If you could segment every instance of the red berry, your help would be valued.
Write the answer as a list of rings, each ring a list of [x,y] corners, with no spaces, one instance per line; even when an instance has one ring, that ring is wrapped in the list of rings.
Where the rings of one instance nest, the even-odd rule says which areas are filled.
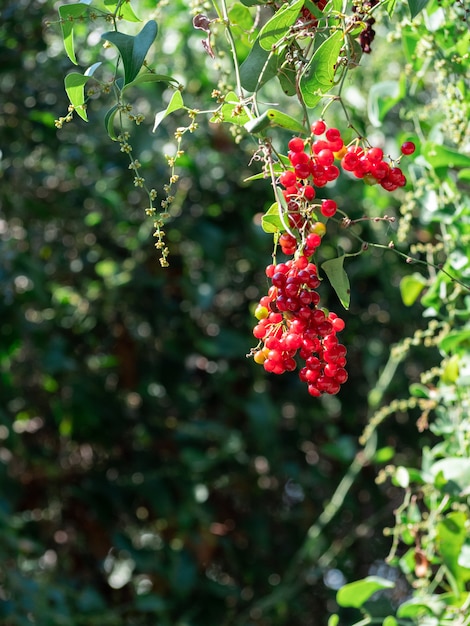
[[[295,185],[296,181],[296,177],[294,172],[290,170],[286,170],[288,171],[283,172],[279,178],[279,182],[286,188]]]
[[[318,163],[323,166],[329,166],[333,165],[334,161],[334,157],[333,152],[329,149],[323,149],[318,153],[317,158]]]
[[[314,135],[318,136],[323,134],[324,133],[326,129],[326,125],[324,121],[322,120],[318,120],[318,121],[313,123],[311,126],[311,131]]]
[[[295,137],[289,141],[288,146],[289,150],[293,151],[294,152],[303,152],[304,150],[304,141],[299,137]]]
[[[310,170],[307,164],[300,164],[296,165],[294,169],[295,171],[296,176],[300,179],[304,179],[308,178],[310,174]]]
[[[315,196],[315,192],[314,188],[310,185],[305,185],[302,189],[302,195],[307,199],[305,200],[311,201]]]
[[[302,164],[304,165],[309,163],[310,159],[310,158],[305,152],[301,151],[302,152],[289,151],[288,157],[293,166],[296,166]]]
[[[337,204],[334,200],[328,199],[323,201],[321,207],[321,211],[322,215],[328,218],[333,217],[335,214],[337,210]]]
[[[402,143],[401,150],[402,154],[406,155],[410,155],[414,153],[416,148],[414,142],[409,141]]]
[[[326,139],[329,141],[335,141],[341,138],[341,136],[340,131],[336,128],[329,128],[326,132]]]
[[[383,160],[383,153],[382,149],[375,147],[372,148],[367,151],[367,157],[370,163],[376,163]]]

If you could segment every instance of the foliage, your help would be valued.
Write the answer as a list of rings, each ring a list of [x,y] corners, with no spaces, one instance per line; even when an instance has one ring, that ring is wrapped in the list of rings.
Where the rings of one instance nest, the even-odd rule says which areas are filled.
[[[48,49],[39,34],[43,8],[12,1],[5,10],[0,87],[8,97],[2,130],[7,148],[2,160],[2,356],[0,548],[4,569],[0,576],[2,624],[27,624],[320,624],[468,624],[469,602],[469,319],[469,101],[468,10],[461,1],[293,2],[234,1],[158,4],[98,1],[61,5],[46,32]],[[251,350],[249,302],[261,325],[279,296],[262,295],[267,276],[278,289],[272,270],[263,271],[268,238],[274,238],[273,265],[280,254],[313,260],[321,270],[321,306],[310,306],[336,330],[320,335],[320,344],[344,326],[330,310],[343,305],[350,379],[332,387],[305,386],[290,372],[274,381],[264,372],[275,351],[262,344]],[[328,186],[312,173],[300,175],[293,152],[315,161],[315,121],[324,119],[345,138],[334,154],[339,165],[349,145],[361,157],[382,145],[387,167],[401,170],[394,181],[371,170],[332,177]],[[62,74],[70,107],[55,123],[50,110],[59,108]],[[147,242],[153,231],[163,271],[158,270]],[[412,158],[398,147],[412,140],[418,147]],[[135,189],[130,189],[120,157],[125,155]],[[18,55],[29,39],[38,43],[34,53]],[[295,189],[282,183],[282,176],[294,171]],[[407,418],[416,416],[420,437],[414,448],[415,427]],[[286,152],[294,133],[299,150]],[[401,429],[384,420],[396,413]],[[141,219],[142,195],[150,225]],[[244,359],[249,352],[264,369]],[[153,116],[153,137],[144,119]],[[292,329],[287,314],[281,328]],[[87,69],[69,72],[70,63]],[[421,306],[428,326],[422,330]],[[57,44],[61,35],[67,58]]]

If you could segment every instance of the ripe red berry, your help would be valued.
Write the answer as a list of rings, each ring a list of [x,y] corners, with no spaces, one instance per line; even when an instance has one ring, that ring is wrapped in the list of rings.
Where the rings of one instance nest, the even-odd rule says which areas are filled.
[[[334,161],[334,157],[333,152],[329,149],[323,149],[318,153],[317,158],[318,163],[323,166],[329,166],[333,165]]]
[[[383,160],[383,153],[382,149],[376,147],[372,147],[367,153],[367,156],[368,160],[372,163],[377,163]]]
[[[302,194],[305,198],[306,200],[311,201],[315,196],[315,192],[314,188],[310,185],[305,185],[302,189]]]
[[[340,131],[336,128],[329,128],[326,132],[326,137],[328,141],[335,141],[341,138],[341,136]]]
[[[414,153],[416,148],[414,142],[408,141],[403,143],[401,147],[401,151],[403,155],[410,155]]]
[[[282,184],[285,188],[293,186],[296,182],[296,178],[295,173],[291,170],[287,170],[280,175],[279,180],[280,184]]]
[[[334,216],[337,210],[337,204],[334,200],[330,199],[327,199],[322,202],[321,208],[321,212],[323,216],[329,218]]]
[[[288,146],[289,150],[293,151],[294,152],[303,152],[304,150],[304,141],[299,137],[295,137],[289,141]]]
[[[318,136],[323,134],[324,133],[326,129],[326,125],[324,121],[322,120],[318,120],[311,125],[311,131],[314,135]]]

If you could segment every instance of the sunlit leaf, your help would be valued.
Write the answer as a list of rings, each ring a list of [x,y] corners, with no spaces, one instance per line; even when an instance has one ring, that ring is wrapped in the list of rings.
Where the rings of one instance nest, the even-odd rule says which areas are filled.
[[[445,606],[444,603],[435,597],[431,598],[428,595],[426,602],[419,598],[413,598],[402,603],[397,610],[397,617],[402,618],[416,618],[423,617],[427,615],[439,615]],[[414,562],[414,555],[413,560]]]
[[[154,132],[163,120],[166,117],[172,113],[184,107],[183,97],[180,91],[176,90],[173,94],[168,105],[166,109],[156,114],[154,122],[153,131]]]
[[[262,217],[262,228],[265,232],[270,233],[274,233],[282,231],[284,228],[279,213],[279,206],[277,202],[274,202],[270,207],[266,213]]]
[[[75,20],[79,20],[88,11],[88,3],[81,3],[64,5],[60,6],[58,10],[61,21],[61,27],[64,45],[67,55],[74,64],[77,65],[77,61],[74,46],[74,32]]]
[[[342,256],[323,262],[321,267],[325,272],[342,305],[345,309],[349,309],[350,299],[350,285],[348,277],[343,266],[345,257],[343,254]]]
[[[218,114],[213,116],[210,120],[211,122],[216,123],[221,121],[233,124],[244,125],[249,121],[249,117],[243,108],[240,112],[239,110],[240,100],[233,90],[227,94],[224,99],[224,103],[218,112]]]
[[[393,581],[379,577],[374,576],[370,576],[361,580],[347,584],[338,591],[336,599],[339,605],[343,607],[349,607],[358,608],[362,607],[373,594],[380,590],[393,588],[395,584]]]
[[[333,87],[338,58],[339,54],[344,42],[342,31],[337,31],[332,35],[316,50],[301,79],[300,84],[300,88],[305,104],[309,107],[313,107],[320,101],[321,97]]]
[[[116,18],[123,19],[130,22],[138,22],[143,21],[137,17],[129,0],[122,2],[114,0],[104,0],[104,4],[108,9],[111,13],[115,13],[117,8]]]
[[[179,86],[179,82],[174,78],[168,75],[157,74],[149,72],[138,75],[134,80],[133,79],[130,83],[123,85],[122,92],[123,92],[131,87],[133,87],[147,83],[164,82],[171,84],[175,86]]]
[[[297,133],[305,133],[305,127],[299,122],[290,116],[275,109],[268,109],[259,117],[246,123],[245,127],[247,131],[254,134],[259,133],[271,126],[278,126]]]
[[[295,22],[304,4],[304,0],[297,0],[291,4],[284,4],[263,26],[259,34],[259,42],[261,47],[265,50],[269,51],[280,41],[284,38],[290,28]]]
[[[470,330],[466,329],[458,330],[447,333],[440,341],[439,344],[439,348],[448,354],[458,351],[460,349],[467,351],[470,347]]]
[[[106,32],[100,36],[117,47],[121,56],[124,68],[124,84],[126,85],[130,83],[134,80],[141,69],[149,49],[153,43],[157,34],[157,25],[155,21],[151,20],[145,24],[140,33],[134,36],[115,31]]]
[[[470,156],[457,150],[431,142],[427,142],[422,147],[422,154],[426,160],[434,169],[443,168],[457,168],[461,167],[466,168],[470,168]]]
[[[427,279],[419,273],[413,273],[413,274],[405,276],[400,280],[400,290],[403,302],[407,306],[412,306],[416,301],[427,284]]]
[[[467,539],[468,533],[466,526],[467,522],[467,515],[462,511],[455,511],[450,513],[441,521],[437,525],[437,546],[444,563],[452,574],[458,587],[459,591],[463,591],[465,587],[465,582],[470,579],[470,569],[463,567],[459,564],[459,558],[466,539]]]

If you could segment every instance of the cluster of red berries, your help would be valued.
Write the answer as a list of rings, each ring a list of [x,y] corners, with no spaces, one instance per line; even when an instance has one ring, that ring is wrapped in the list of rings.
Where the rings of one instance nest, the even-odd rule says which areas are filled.
[[[312,200],[315,196],[315,190],[311,187],[322,187],[338,178],[340,171],[335,163],[335,159],[339,160],[342,168],[368,184],[380,184],[386,191],[393,191],[399,187],[406,185],[406,179],[400,167],[386,161],[382,148],[367,146],[363,147],[356,142],[346,147],[339,130],[335,128],[327,128],[323,119],[312,124],[312,142],[306,142],[300,137],[293,138],[288,145],[289,149],[288,157],[292,167],[281,174],[279,181],[284,188],[284,196],[287,201],[300,194],[308,200]],[[403,155],[408,155],[414,153],[415,147],[413,142],[405,142],[401,149]],[[310,144],[310,155],[306,150]],[[324,139],[319,138],[324,135]]]
[[[322,119],[311,126],[312,137],[307,141],[295,136],[288,144],[288,160],[291,167],[284,170],[278,178],[287,209],[281,211],[286,221],[286,231],[279,236],[278,242],[283,253],[294,258],[266,268],[266,275],[272,282],[267,294],[261,298],[255,312],[258,322],[252,334],[261,342],[253,352],[255,362],[263,365],[266,371],[277,374],[295,370],[297,366],[296,356],[306,361],[299,374],[300,379],[307,383],[310,395],[336,394],[348,377],[346,370],[346,348],[337,340],[336,333],[344,329],[344,321],[335,314],[319,307],[320,297],[316,290],[320,283],[316,266],[311,259],[320,245],[326,230],[325,222],[336,214],[338,204],[332,199],[315,200],[318,189],[337,179],[341,172],[335,161],[339,162],[342,168],[369,184],[379,184],[389,192],[406,184],[406,180],[400,168],[386,162],[381,148],[367,146],[363,147],[356,143],[346,147],[338,129],[328,128]],[[415,147],[412,142],[405,142],[401,149],[403,155],[413,154]]]
[[[310,395],[317,397],[324,393],[335,394],[339,392],[341,386],[349,377],[344,367],[346,363],[346,348],[337,340],[336,333],[344,329],[344,321],[331,312],[329,313],[318,307],[321,298],[316,290],[320,283],[316,266],[308,260],[307,256],[301,255],[296,259],[274,265],[269,265],[266,269],[266,274],[272,284],[267,295],[261,298],[255,312],[258,322],[253,331],[254,336],[263,343],[254,354],[254,361],[263,365],[266,371],[277,374],[297,369],[296,354],[305,361],[305,365],[300,369],[299,376],[302,381],[307,383]]]

